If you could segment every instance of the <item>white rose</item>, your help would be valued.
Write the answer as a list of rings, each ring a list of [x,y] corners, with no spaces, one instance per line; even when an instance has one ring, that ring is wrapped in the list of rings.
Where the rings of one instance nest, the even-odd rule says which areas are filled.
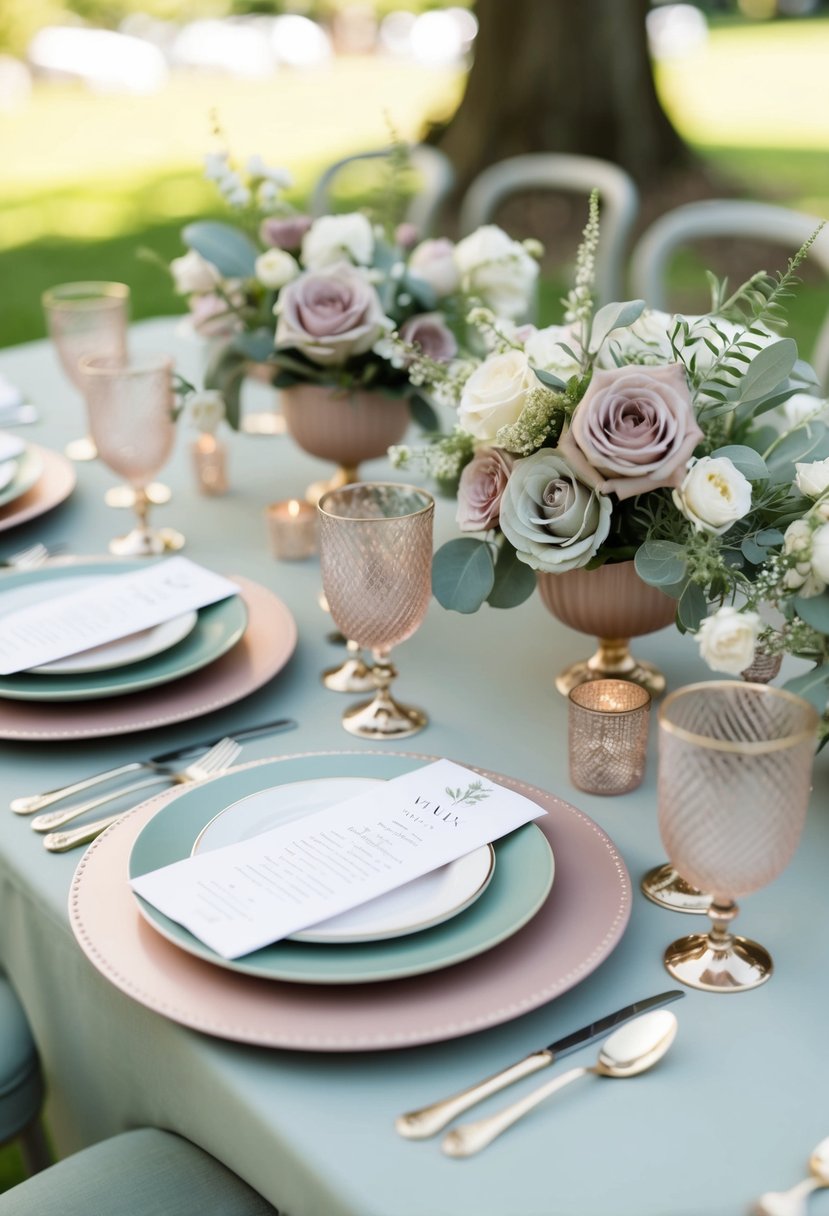
[[[458,424],[479,440],[490,442],[494,440],[500,427],[515,423],[522,412],[527,392],[538,383],[525,354],[517,349],[504,354],[492,355],[469,377],[464,386],[458,410]]]
[[[374,250],[374,236],[371,224],[364,214],[355,212],[341,215],[324,216],[314,221],[302,240],[301,260],[308,269],[317,270],[345,260],[361,265],[370,265]]]
[[[202,433],[214,433],[225,416],[225,403],[222,394],[215,390],[203,390],[194,392],[186,400],[184,410],[187,424]]]
[[[298,263],[288,252],[279,248],[271,248],[257,258],[255,265],[255,273],[257,278],[266,288],[278,290],[297,276],[301,272]]]
[[[796,484],[801,493],[810,498],[817,498],[824,494],[829,488],[829,458],[822,460],[796,464]]]
[[[457,291],[460,283],[460,275],[454,259],[454,243],[446,238],[424,240],[413,250],[409,260],[409,271],[413,277],[426,283],[435,293],[438,298],[446,297]]]
[[[581,363],[561,347],[562,343],[577,352],[579,348],[578,339],[572,327],[556,325],[551,325],[532,334],[524,343],[524,351],[533,366],[550,372],[566,382],[574,375],[579,375],[581,371]]]
[[[751,508],[752,485],[727,457],[703,457],[692,462],[680,487],[672,491],[673,501],[682,514],[694,525],[695,530],[720,535],[729,529],[733,523],[745,516]]]
[[[732,606],[725,606],[703,621],[697,635],[701,656],[712,670],[737,675],[750,666],[754,659],[756,642],[761,626],[761,618],[755,612],[740,612]]]
[[[455,262],[460,275],[462,289],[469,294],[478,296],[497,314],[512,319],[522,316],[529,309],[539,271],[538,265],[521,243],[515,241],[496,225],[485,225],[460,241],[455,248]]]
[[[170,265],[176,293],[186,295],[212,292],[221,280],[221,276],[215,265],[205,259],[196,250],[192,249],[183,256],[173,259]]]
[[[812,555],[811,564],[813,573],[825,584],[829,582],[829,523],[824,523],[815,530],[812,539]]]
[[[597,358],[597,366],[605,370],[611,370],[618,366],[617,357],[624,362],[657,363],[675,362],[669,337],[677,323],[674,315],[657,310],[645,309],[634,323],[629,327],[613,331],[601,346]]]
[[[809,393],[802,392],[793,394],[781,407],[789,428],[794,428],[807,419],[825,416],[827,402]]]

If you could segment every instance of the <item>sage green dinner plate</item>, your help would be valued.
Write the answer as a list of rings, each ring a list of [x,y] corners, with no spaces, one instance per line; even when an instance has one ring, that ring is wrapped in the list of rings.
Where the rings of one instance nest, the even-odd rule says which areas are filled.
[[[545,835],[533,824],[528,824],[493,844],[496,857],[494,874],[485,892],[469,907],[443,923],[410,935],[382,941],[329,945],[284,940],[235,960],[224,959],[185,929],[135,894],[142,915],[159,933],[186,952],[227,969],[268,979],[315,984],[351,984],[391,980],[438,970],[481,954],[514,934],[534,916],[548,897],[554,874],[553,855]],[[190,856],[195,841],[207,824],[229,805],[261,790],[312,778],[357,776],[392,779],[421,765],[413,756],[365,754],[301,756],[277,760],[220,776],[184,792],[162,807],[140,832],[131,851],[129,871],[131,879]]]
[[[18,457],[14,458],[16,462],[16,470],[12,479],[0,492],[0,507],[27,493],[36,484],[43,472],[43,463],[39,455],[27,447]]]
[[[242,638],[247,624],[247,608],[239,595],[199,609],[197,622],[190,633],[174,646],[144,660],[114,669],[94,672],[52,675],[24,672],[0,677],[0,698],[48,702],[64,702],[110,698],[143,690],[174,681],[202,668],[218,659]],[[44,597],[59,593],[61,581],[85,575],[109,577],[146,567],[147,563],[139,560],[119,562],[91,561],[5,574],[0,581],[0,629],[5,609],[3,599],[4,592],[34,585],[42,586]]]

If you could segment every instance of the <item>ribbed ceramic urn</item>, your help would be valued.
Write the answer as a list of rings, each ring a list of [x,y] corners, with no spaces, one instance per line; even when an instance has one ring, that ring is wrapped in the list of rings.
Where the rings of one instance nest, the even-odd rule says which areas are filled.
[[[411,418],[405,398],[387,396],[379,392],[365,391],[343,391],[317,384],[303,383],[281,390],[281,406],[290,434],[301,448],[309,454],[337,463],[342,469],[356,473],[357,466],[363,461],[384,456],[388,448],[402,439]]]

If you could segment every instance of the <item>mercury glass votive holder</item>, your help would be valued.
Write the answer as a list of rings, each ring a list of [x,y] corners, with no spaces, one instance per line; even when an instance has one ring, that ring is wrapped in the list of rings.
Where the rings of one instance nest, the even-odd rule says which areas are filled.
[[[568,748],[570,779],[574,786],[585,792],[601,795],[615,795],[627,793],[640,785],[645,771],[651,698],[649,692],[641,686],[628,681],[607,679],[584,683],[573,688],[568,695]]]

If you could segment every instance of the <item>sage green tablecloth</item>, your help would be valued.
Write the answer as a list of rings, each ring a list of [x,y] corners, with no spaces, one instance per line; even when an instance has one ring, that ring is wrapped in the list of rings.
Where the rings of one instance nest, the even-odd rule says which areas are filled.
[[[658,909],[636,893],[628,932],[610,958],[584,982],[546,1007],[496,1029],[443,1044],[402,1051],[330,1056],[242,1047],[188,1031],[122,996],[86,961],[69,930],[65,901],[79,854],[48,856],[26,822],[0,810],[0,957],[27,1007],[49,1079],[49,1123],[62,1153],[134,1125],[152,1124],[182,1133],[226,1163],[289,1216],[735,1216],[765,1189],[783,1189],[802,1176],[810,1148],[829,1132],[829,916],[829,750],[817,759],[813,803],[801,847],[786,874],[744,902],[742,926],[771,949],[777,967],[771,982],[753,993],[728,997],[691,992],[676,1008],[681,1025],[675,1048],[655,1071],[626,1083],[592,1078],[537,1112],[475,1160],[450,1161],[430,1142],[405,1144],[392,1130],[393,1115],[466,1085],[584,1022],[627,1002],[672,985],[661,964],[662,947],[700,922]],[[343,732],[338,720],[346,699],[321,689],[317,673],[341,653],[324,640],[328,623],[317,606],[318,562],[276,563],[268,552],[262,512],[267,502],[296,495],[327,469],[282,438],[229,435],[231,493],[215,500],[196,495],[184,430],[165,474],[175,499],[156,516],[187,533],[187,555],[220,571],[247,575],[275,591],[290,607],[299,625],[299,648],[286,670],[247,703],[174,728],[108,740],[48,745],[1,743],[4,801],[222,728],[284,713],[297,717],[298,731],[246,744],[243,760],[285,752],[362,746]],[[662,858],[655,807],[655,728],[645,784],[631,796],[603,799],[575,792],[566,775],[566,703],[552,688],[555,671],[586,650],[587,640],[553,621],[536,598],[519,609],[461,617],[432,606],[421,630],[399,650],[400,694],[428,708],[432,722],[411,747],[523,778],[574,802],[612,835],[636,882],[647,867]],[[78,465],[79,486],[69,501],[46,517],[0,536],[0,557],[36,540],[67,545],[72,553],[99,554],[125,517],[103,506],[102,493],[114,479],[103,466]],[[27,391],[44,416],[25,436],[57,449],[84,430],[81,409],[45,342],[0,352],[0,370]],[[663,665],[673,687],[707,675],[692,641],[670,630],[637,642],[637,651]],[[203,353],[169,320],[135,326],[135,347],[175,350],[183,374],[197,377]],[[435,539],[452,535],[452,504],[439,504]],[[826,1193],[810,1200],[813,1216],[829,1212]],[[383,461],[365,466],[368,478],[388,475]],[[591,1063],[595,1048],[571,1060]]]

